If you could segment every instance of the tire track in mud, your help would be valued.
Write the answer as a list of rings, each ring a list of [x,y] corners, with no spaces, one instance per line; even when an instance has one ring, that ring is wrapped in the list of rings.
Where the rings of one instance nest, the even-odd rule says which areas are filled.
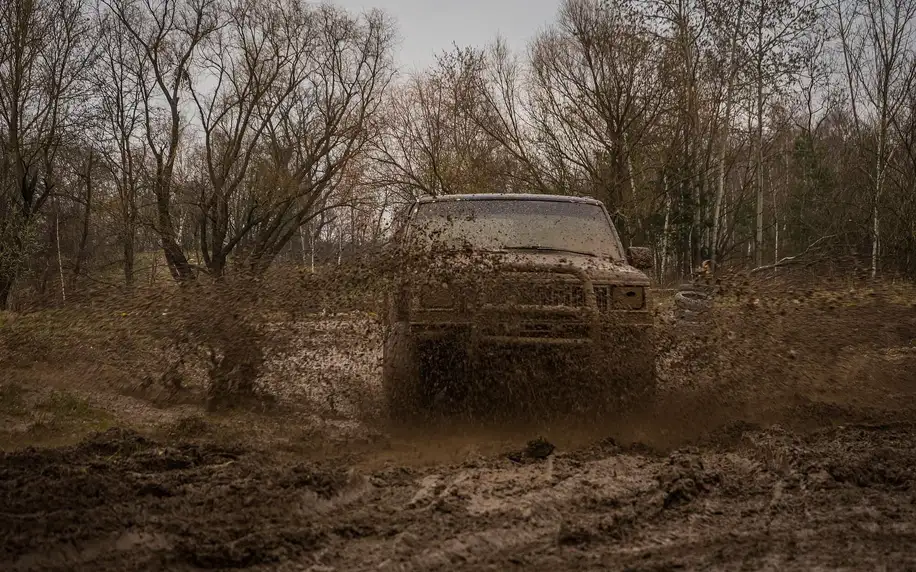
[[[701,445],[666,452],[605,442],[518,463],[504,455],[480,457],[463,463],[417,468],[396,465],[365,472],[339,462],[322,464],[282,461],[261,453],[202,445],[156,443],[129,432],[112,430],[75,447],[53,450],[28,450],[0,456],[0,497],[7,499],[0,528],[3,569],[60,569],[77,570],[231,568],[253,569],[398,570],[555,569],[665,569],[673,567],[810,569],[818,566],[855,568],[915,564],[916,556],[901,548],[916,539],[916,424],[908,423],[876,426],[852,425],[805,433],[745,426]]]
[[[439,529],[413,538],[412,545],[422,552],[401,562],[409,569],[479,569],[489,564],[501,567],[520,562],[532,569],[547,569],[556,564],[639,569],[702,565],[725,570],[745,563],[753,568],[809,569],[809,565],[838,566],[912,562],[913,557],[898,548],[915,534],[905,515],[913,514],[912,424],[876,428],[844,427],[807,434],[748,426],[741,436],[728,435],[724,445],[682,449],[665,455],[636,455],[617,448],[588,453],[592,460],[580,461],[577,453],[564,454],[538,465],[522,467],[455,468],[426,475],[416,482],[420,507],[444,506],[447,515],[461,514],[466,525],[449,536]],[[868,450],[874,447],[885,452],[881,459],[899,458],[896,469],[880,468]],[[871,472],[854,482],[836,467]],[[429,524],[431,519],[412,512],[409,520]],[[835,468],[826,474],[818,459]]]
[[[916,533],[912,520],[914,495],[911,465],[913,426],[902,429],[846,429],[822,431],[806,437],[778,431],[753,433],[737,448],[715,452],[687,449],[654,460],[624,455],[613,458],[623,463],[596,460],[576,467],[580,472],[610,476],[609,480],[562,481],[551,488],[536,489],[525,477],[518,478],[518,488],[496,496],[498,504],[513,503],[519,490],[523,499],[535,499],[542,518],[523,525],[513,524],[508,542],[505,529],[460,533],[448,542],[429,541],[434,547],[409,562],[416,569],[480,569],[486,564],[500,566],[523,563],[527,569],[547,569],[557,565],[635,570],[705,567],[725,570],[747,565],[754,569],[804,569],[912,564],[916,559],[904,549]],[[607,474],[608,465],[630,469],[625,474],[638,485],[622,489],[619,479]],[[878,444],[885,460],[895,455],[899,460],[890,470],[864,451]],[[474,493],[467,496],[465,508],[470,516],[477,500]],[[501,514],[498,522],[515,522],[510,509]],[[826,456],[832,469],[826,472],[817,460]],[[522,499],[518,507],[523,514],[530,506]],[[484,533],[491,541],[473,543]],[[571,485],[565,493],[554,492],[565,485]],[[468,545],[481,547],[469,553]]]
[[[408,568],[432,569],[470,563],[501,556],[510,561],[514,554],[527,552],[541,545],[554,543],[576,544],[582,540],[575,525],[565,522],[565,515],[572,506],[622,506],[655,492],[653,477],[644,458],[618,456],[585,463],[550,457],[542,463],[533,463],[520,467],[511,463],[500,467],[464,468],[453,474],[430,474],[420,480],[420,488],[408,506],[428,510],[435,510],[452,505],[452,511],[457,508],[471,520],[485,525],[481,528],[474,526],[436,546],[426,548],[406,562]]]

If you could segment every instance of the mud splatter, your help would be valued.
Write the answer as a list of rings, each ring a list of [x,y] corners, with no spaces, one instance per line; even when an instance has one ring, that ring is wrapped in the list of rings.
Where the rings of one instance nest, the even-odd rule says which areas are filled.
[[[101,385],[81,387],[118,427],[129,425],[127,417],[166,424],[159,433],[117,428],[95,434],[69,447],[20,449],[0,455],[0,568],[7,570],[239,569],[258,570],[498,570],[841,569],[904,569],[916,566],[916,473],[916,310],[909,302],[840,292],[838,302],[786,293],[745,303],[746,295],[723,298],[722,309],[711,310],[706,330],[661,340],[662,385],[652,410],[585,423],[537,422],[490,426],[451,420],[419,428],[386,427],[378,413],[378,324],[362,315],[318,317],[289,330],[299,339],[268,358],[260,385],[283,406],[256,422],[212,415],[185,403],[173,413],[132,400],[128,415],[117,415],[126,399],[107,397]],[[0,415],[22,425],[35,401],[29,394],[38,378],[21,377],[23,392],[5,391]]]

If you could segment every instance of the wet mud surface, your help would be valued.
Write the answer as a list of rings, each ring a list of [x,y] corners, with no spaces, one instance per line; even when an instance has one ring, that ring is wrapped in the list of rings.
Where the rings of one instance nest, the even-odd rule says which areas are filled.
[[[916,313],[909,300],[885,308],[873,305],[840,314],[803,314],[787,304],[764,322],[736,307],[713,352],[702,344],[661,355],[660,399],[650,412],[587,426],[478,427],[449,424],[417,430],[390,428],[370,413],[377,393],[377,337],[361,322],[327,322],[319,333],[341,342],[334,347],[312,331],[300,357],[281,355],[266,386],[276,395],[304,409],[271,417],[272,433],[244,418],[233,426],[206,415],[173,421],[166,432],[132,430],[116,413],[126,400],[93,395],[91,403],[112,413],[110,426],[63,448],[12,448],[0,456],[0,570],[550,570],[812,570],[913,569],[916,565]],[[132,400],[131,419],[168,417],[170,409],[145,409]]]
[[[619,444],[610,438],[574,447],[529,447],[479,452],[471,445],[444,462],[397,463],[398,456],[379,453],[316,461],[285,458],[250,449],[202,444],[156,442],[126,430],[110,429],[69,448],[9,452],[0,457],[2,563],[5,570],[143,570],[166,569],[361,570],[594,569],[647,570],[692,569],[843,569],[906,568],[916,565],[911,547],[916,540],[916,425],[911,420],[882,423],[851,423],[802,431],[776,425],[765,428],[739,422],[729,424],[691,444],[663,451],[641,443]],[[432,438],[421,446],[435,448]]]

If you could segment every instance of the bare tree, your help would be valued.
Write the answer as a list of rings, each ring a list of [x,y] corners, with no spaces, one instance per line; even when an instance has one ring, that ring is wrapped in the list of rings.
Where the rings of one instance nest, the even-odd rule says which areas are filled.
[[[531,191],[547,192],[556,191],[561,185],[555,180],[551,171],[546,169],[535,138],[534,108],[530,90],[526,89],[526,70],[519,58],[512,54],[505,40],[499,37],[481,56],[483,63],[479,73],[470,79],[477,82],[475,98],[469,98],[466,112],[476,119],[477,126],[501,146],[516,166],[511,173],[521,187]]]
[[[746,32],[745,16],[747,0],[738,0],[737,6],[730,2],[712,5],[715,12],[714,22],[720,37],[720,59],[724,60],[721,72],[723,88],[723,111],[719,133],[717,165],[717,184],[712,221],[710,252],[713,261],[718,261],[722,243],[721,229],[726,189],[726,158],[731,142],[731,133],[740,72],[744,59],[742,49]]]
[[[84,16],[85,6],[81,0],[10,0],[0,5],[0,136],[2,183],[0,195],[0,309],[7,308],[11,291],[21,265],[31,246],[30,227],[39,211],[55,189],[56,177],[54,170],[56,154],[62,143],[79,122],[84,101],[86,72],[94,56],[90,23]]]
[[[628,238],[640,232],[642,224],[637,220],[628,224],[624,212],[638,217],[641,196],[639,176],[635,164],[640,158],[636,152],[661,116],[666,99],[666,85],[660,78],[665,72],[662,47],[650,32],[648,19],[630,1],[598,2],[594,0],[567,0],[562,6],[557,27],[539,38],[533,48],[532,63],[536,93],[539,138],[551,149],[552,163],[565,165],[563,171],[576,171],[580,192],[589,189],[607,202]]]
[[[756,199],[755,264],[759,267],[763,262],[764,207],[765,193],[764,177],[765,133],[765,119],[768,100],[775,96],[788,79],[795,78],[797,42],[810,27],[816,15],[817,0],[800,2],[796,0],[751,0],[750,13],[753,22],[751,31],[745,38],[747,52],[750,57],[748,74],[753,78],[755,127],[755,177]]]
[[[396,88],[386,102],[386,118],[381,136],[374,146],[378,168],[375,175],[377,185],[395,188],[404,197],[465,193],[483,189],[511,191],[503,177],[504,165],[500,164],[501,146],[475,121],[475,111],[479,102],[478,79],[484,64],[482,52],[472,48],[458,48],[439,56],[436,64],[431,70],[410,77]]]
[[[665,0],[656,7],[665,46],[665,56],[670,59],[672,67],[668,78],[660,77],[660,81],[671,86],[671,110],[665,120],[669,138],[665,171],[662,177],[668,197],[666,220],[673,217],[679,223],[672,225],[677,245],[677,264],[682,274],[690,274],[700,258],[703,241],[704,214],[702,206],[708,203],[705,176],[705,168],[712,153],[711,139],[705,129],[709,123],[702,118],[704,93],[703,74],[704,56],[710,42],[708,36],[710,19],[703,2],[695,0]]]
[[[182,102],[186,95],[193,63],[200,55],[203,42],[219,27],[219,6],[215,0],[103,0],[126,31],[135,60],[144,62],[133,69],[141,94],[146,145],[151,157],[152,169],[146,178],[155,198],[156,210],[153,226],[159,237],[170,272],[176,280],[184,281],[193,277],[192,267],[179,242],[173,217],[174,174],[187,123]]]
[[[916,76],[916,53],[913,48],[916,11],[916,0],[837,0],[836,7],[838,35],[841,41],[849,91],[850,102],[858,138],[864,154],[870,158],[869,178],[871,183],[872,230],[871,275],[876,277],[881,242],[880,225],[880,209],[890,163],[896,150],[891,141],[893,123],[912,90]]]
[[[513,53],[501,37],[489,46],[462,46],[439,54],[433,66],[397,81],[391,55],[395,27],[380,11],[359,14],[297,0],[12,0],[0,8],[0,308],[8,305],[14,279],[20,300],[77,300],[86,284],[103,283],[106,265],[121,262],[125,284],[135,283],[139,257],[155,238],[174,280],[184,283],[204,273],[220,279],[236,268],[255,275],[290,260],[316,268],[379,244],[392,211],[420,195],[489,191],[588,194],[605,200],[627,242],[654,244],[666,280],[691,273],[701,259],[775,269],[767,258],[797,261],[816,242],[818,251],[866,257],[873,277],[882,264],[916,274],[914,229],[916,164],[916,58],[912,48],[916,0],[831,0],[828,11],[818,11],[826,0],[563,0],[552,27],[537,35],[526,53]]]
[[[289,94],[282,99],[263,125],[264,136],[259,157],[248,182],[248,192],[241,204],[239,229],[248,229],[239,238],[239,264],[255,273],[262,273],[303,226],[326,210],[352,203],[363,169],[359,161],[365,152],[368,142],[377,136],[377,122],[383,97],[391,80],[393,29],[384,13],[374,11],[356,17],[332,6],[321,6],[313,9],[302,28],[296,32],[309,41],[309,51],[297,62],[299,78]]]
[[[128,287],[133,286],[136,254],[136,239],[139,220],[139,197],[142,171],[146,156],[144,152],[144,96],[143,83],[148,73],[148,61],[143,53],[133,49],[127,30],[122,21],[109,12],[99,11],[98,18],[100,37],[100,57],[92,83],[97,93],[101,122],[102,161],[112,178],[116,192],[118,209],[118,239],[121,245],[124,280]]]
[[[189,90],[194,100],[203,133],[203,160],[205,174],[196,201],[200,213],[198,233],[202,258],[208,270],[217,278],[223,275],[229,255],[256,223],[256,219],[233,220],[235,202],[262,137],[275,116],[309,73],[307,59],[315,48],[311,44],[314,40],[302,32],[309,27],[309,19],[299,3],[271,2],[260,0],[241,0],[229,4],[220,26],[203,42],[199,65],[190,68],[195,80],[189,81]]]

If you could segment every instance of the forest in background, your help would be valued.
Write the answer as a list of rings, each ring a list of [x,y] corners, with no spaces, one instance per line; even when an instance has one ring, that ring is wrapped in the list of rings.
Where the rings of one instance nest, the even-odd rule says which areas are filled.
[[[653,247],[659,281],[681,279],[707,258],[720,265],[756,269],[800,263],[836,263],[874,277],[916,274],[916,0],[562,0],[554,21],[518,54],[497,37],[489,46],[454,46],[429,69],[410,75],[396,68],[397,24],[382,10],[354,14],[335,6],[296,0],[9,0],[0,6],[0,309],[64,302],[100,286],[134,286],[164,274],[179,283],[234,273],[261,274],[283,265],[316,269],[366,251],[386,241],[390,213],[419,196],[471,192],[533,192],[592,196],[606,203],[627,244]]]

